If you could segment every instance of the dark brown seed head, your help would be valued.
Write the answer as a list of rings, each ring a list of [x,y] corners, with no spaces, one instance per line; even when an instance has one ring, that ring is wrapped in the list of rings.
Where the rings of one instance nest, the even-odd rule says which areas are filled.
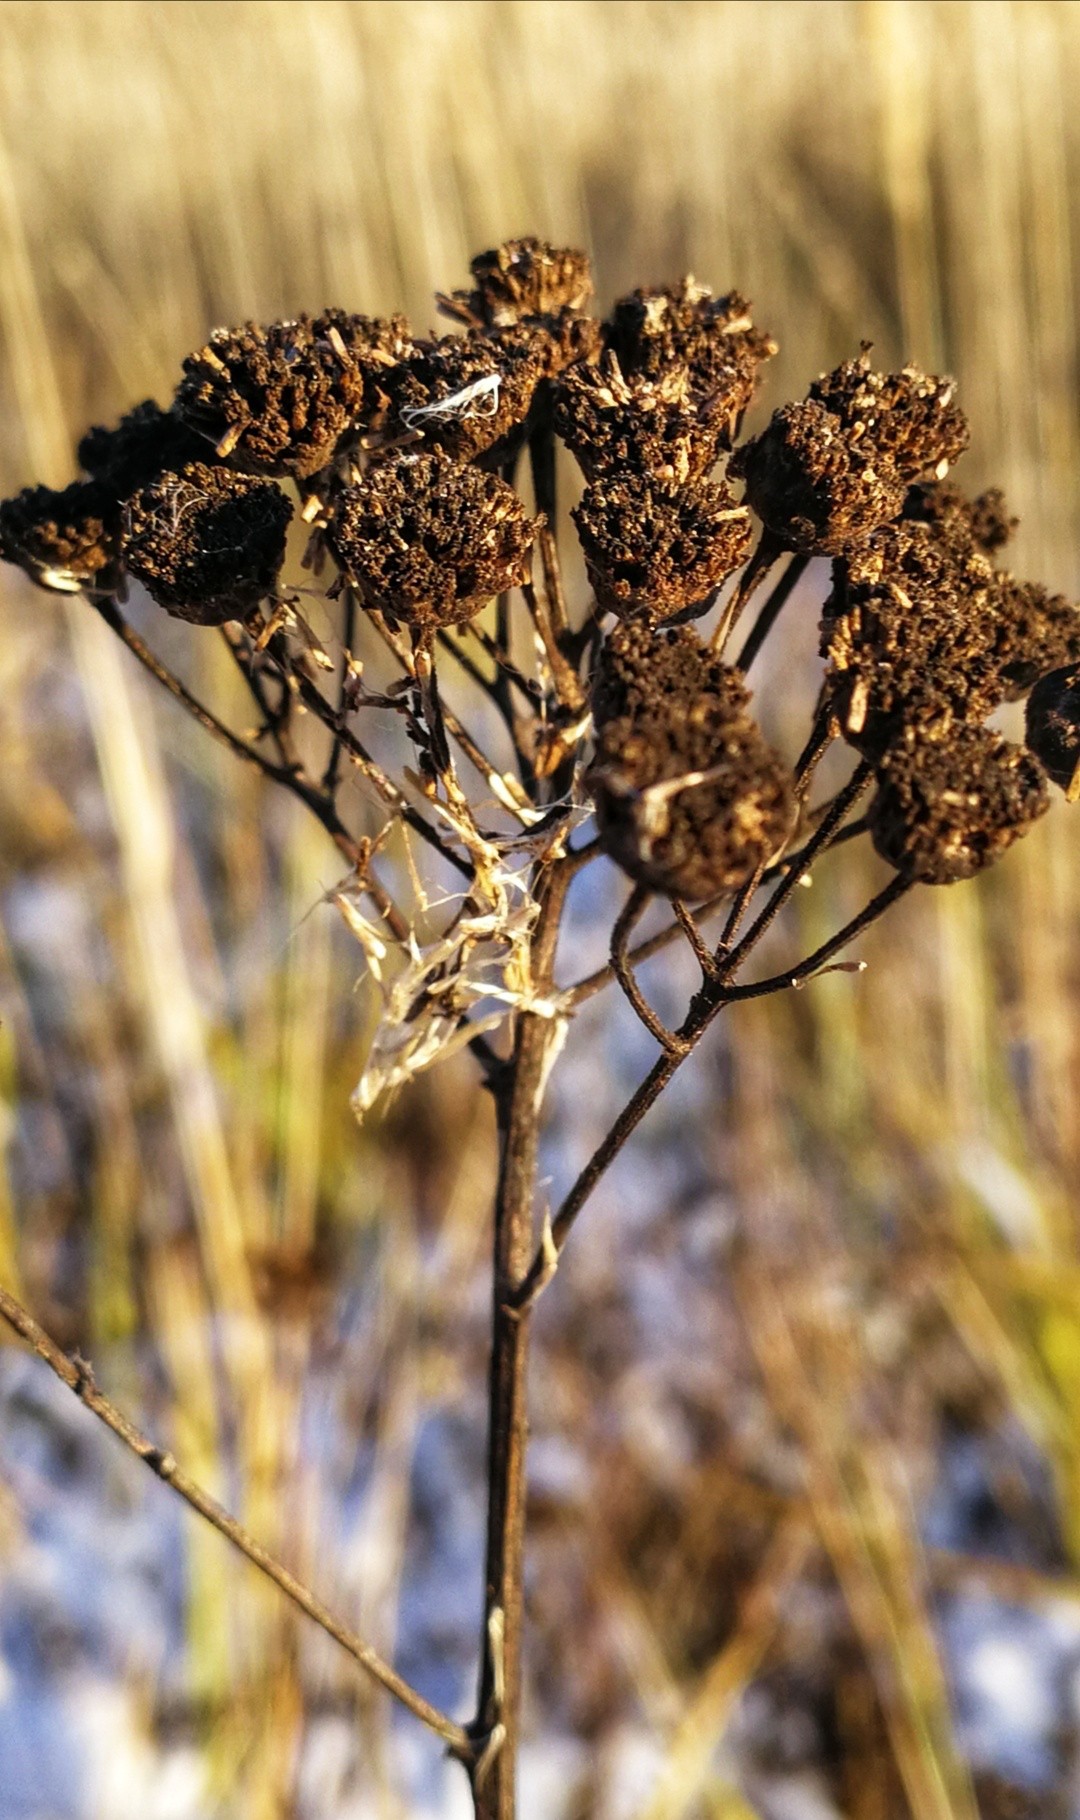
[[[74,593],[86,585],[109,590],[117,579],[119,512],[108,490],[94,481],[83,481],[58,492],[45,487],[27,488],[12,498],[0,502],[0,558],[21,567],[33,581],[54,591]]]
[[[906,487],[891,460],[867,441],[853,443],[837,418],[817,401],[790,404],[777,411],[762,434],[735,451],[728,472],[745,480],[746,498],[764,524],[783,547],[800,554],[840,555],[862,544],[878,526],[898,515],[904,500]]]
[[[476,288],[471,292],[456,292],[442,303],[447,312],[466,322],[496,326],[508,325],[530,317],[555,315],[564,310],[581,310],[593,291],[588,255],[573,248],[558,248],[529,235],[475,256],[470,265]]]
[[[901,737],[917,730],[920,740],[949,738],[958,722],[983,720],[1003,698],[998,578],[988,559],[969,542],[961,548],[933,522],[901,520],[882,528],[834,569],[834,587],[823,612],[821,649],[829,664],[828,680],[843,735],[862,754],[876,760]]]
[[[218,467],[190,462],[180,473],[164,473],[133,497],[125,512],[124,559],[128,571],[143,583],[155,601],[174,616],[207,626],[246,616],[277,584],[293,507],[275,484]]]
[[[421,635],[443,626],[466,623],[496,595],[529,579],[530,555],[537,527],[515,492],[495,475],[473,467],[462,466],[444,454],[400,455],[373,466],[360,482],[342,492],[326,538],[336,561],[354,582],[366,604],[383,610]]]
[[[1001,662],[1004,698],[1011,701],[1022,698],[1038,678],[1080,659],[1080,609],[1064,597],[1051,595],[1039,584],[1018,582],[1012,575],[1004,573],[999,577],[998,596],[1001,625]]]
[[[747,499],[782,546],[803,554],[844,555],[903,509],[906,485],[928,474],[940,480],[967,444],[968,428],[962,413],[952,403],[953,381],[928,377],[912,367],[892,376],[873,372],[865,353],[814,382],[806,401],[781,408],[761,435],[736,452],[730,471],[745,478]]]
[[[752,539],[749,516],[725,486],[699,480],[675,489],[654,482],[622,477],[590,483],[573,513],[591,582],[601,606],[622,616],[639,612],[656,619],[668,618],[706,600],[712,590],[748,558]]]
[[[869,816],[875,850],[904,877],[930,884],[950,884],[971,877],[993,862],[1033,825],[1049,806],[1045,773],[1034,754],[987,729],[971,725],[961,727],[946,741],[918,741],[891,751],[879,772],[878,789]]]
[[[249,323],[240,328],[216,330],[205,347],[184,361],[185,377],[176,394],[175,409],[191,428],[211,440],[220,458],[245,471],[306,479],[328,465],[344,435],[366,421],[381,406],[383,376],[402,355],[409,342],[408,324],[400,316],[382,322],[332,309],[315,318],[306,316],[265,326]]]
[[[694,901],[738,888],[784,844],[794,819],[790,773],[767,744],[749,713],[749,695],[739,675],[707,651],[687,626],[657,631],[641,621],[618,626],[604,645],[593,691],[596,753],[586,781],[595,799],[600,837],[606,852],[635,880],[661,893]]]
[[[969,428],[963,412],[952,402],[956,388],[953,379],[928,376],[912,365],[893,375],[873,372],[865,349],[857,359],[847,361],[812,384],[808,396],[835,416],[852,443],[868,442],[879,456],[886,455],[902,480],[910,483],[929,476],[940,481],[969,444]]]
[[[776,341],[753,324],[748,301],[736,292],[715,299],[707,288],[688,276],[676,285],[659,289],[638,289],[616,303],[608,329],[608,343],[627,377],[639,376],[657,381],[670,366],[687,366],[695,394],[716,399],[728,422],[723,446],[730,447],[755,390],[762,362],[777,352]]]
[[[576,457],[587,478],[593,480],[622,474],[652,479],[667,487],[684,486],[688,481],[704,478],[716,463],[728,429],[728,416],[721,397],[700,397],[693,394],[689,369],[680,365],[669,368],[658,380],[625,378],[614,354],[609,353],[600,365],[575,365],[563,378],[557,391],[554,416],[556,430]]]
[[[93,426],[80,441],[77,453],[80,466],[118,501],[125,500],[166,470],[177,472],[189,462],[205,459],[210,449],[206,439],[195,432],[172,410],[164,410],[149,398],[122,417],[116,427]]]
[[[1070,801],[1075,801],[1080,793],[1080,662],[1050,672],[1036,683],[1026,703],[1026,744],[1039,759],[1050,778],[1061,787]]]
[[[991,558],[1007,543],[1018,523],[1008,512],[1004,496],[1000,489],[989,489],[971,501],[953,482],[933,482],[913,485],[908,491],[903,510],[904,517],[934,525],[940,538],[964,556],[976,550]]]
[[[522,325],[506,330],[477,330],[416,343],[402,362],[386,376],[389,410],[384,427],[388,437],[415,435],[463,463],[519,440],[524,431],[536,390],[558,357],[548,332]]]

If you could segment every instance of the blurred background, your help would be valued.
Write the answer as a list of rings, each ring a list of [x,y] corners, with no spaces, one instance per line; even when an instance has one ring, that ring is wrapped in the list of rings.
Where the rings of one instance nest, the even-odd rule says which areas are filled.
[[[858,946],[869,971],[734,1011],[604,1183],[542,1308],[534,1375],[525,1814],[531,1820],[1066,1820],[1080,1812],[1079,832],[1061,804],[978,885],[914,895]],[[181,357],[215,324],[336,305],[433,324],[432,291],[464,283],[471,253],[526,231],[591,249],[600,300],[684,274],[747,293],[780,342],[757,418],[869,339],[877,360],[955,372],[974,429],[964,485],[1002,484],[1020,521],[1011,566],[1073,596],[1080,592],[1077,284],[1080,241],[1080,5],[887,0],[469,3],[37,3],[0,5],[0,488],[71,479],[78,433],[175,384]],[[359,1129],[349,1109],[375,1012],[356,947],[325,900],[341,862],[321,832],[159,701],[91,614],[0,570],[0,1274],[131,1412],[437,1701],[471,1711],[481,1574],[487,1242],[494,1159],[490,1109],[464,1062],[434,1072]],[[0,1343],[0,1820],[453,1820],[468,1813],[461,1774],[96,1425],[42,1366]],[[652,1045],[625,1007],[601,995],[579,1017],[553,1088],[544,1169],[554,1201],[651,1059]],[[759,678],[761,715],[793,750],[810,708],[817,574]],[[822,865],[775,952],[806,951],[861,904],[870,873],[856,846]],[[609,871],[573,900],[564,976],[599,965],[619,885]],[[164,650],[223,707],[245,715],[216,647],[147,619]],[[673,953],[645,973],[657,1004],[674,1011],[690,975]]]

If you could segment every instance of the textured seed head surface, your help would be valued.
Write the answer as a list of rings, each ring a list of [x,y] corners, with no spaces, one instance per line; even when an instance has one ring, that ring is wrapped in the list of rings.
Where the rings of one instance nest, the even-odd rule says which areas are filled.
[[[633,879],[667,895],[695,900],[736,889],[781,847],[794,820],[790,775],[749,714],[749,695],[739,674],[710,654],[687,626],[657,631],[641,621],[618,626],[604,646],[592,691],[597,750],[587,781],[596,802],[599,833],[606,851]]]
[[[982,722],[1005,696],[1001,665],[1002,633],[996,574],[987,558],[969,542],[959,547],[934,522],[901,520],[878,530],[862,547],[834,567],[834,584],[823,613],[821,649],[828,662],[827,679],[844,737],[864,755],[876,760],[902,736],[918,734],[919,739],[947,738],[959,722]]]
[[[591,482],[573,513],[591,582],[601,606],[620,615],[640,612],[658,620],[705,602],[712,590],[747,559],[753,539],[748,515],[725,486],[699,480],[675,489],[620,473],[618,477]]]
[[[190,462],[207,459],[213,450],[206,439],[195,432],[172,410],[163,410],[155,401],[148,398],[122,417],[116,427],[93,426],[78,444],[77,456],[80,466],[117,501],[123,501],[166,470],[177,471]]]
[[[156,602],[176,617],[209,626],[245,616],[276,587],[293,507],[274,483],[234,472],[222,467],[191,462],[179,473],[166,472],[132,498],[125,513],[124,558],[128,571],[143,583]]]
[[[20,566],[36,583],[61,592],[76,591],[84,585],[108,586],[118,555],[118,512],[108,490],[95,481],[77,482],[58,492],[46,487],[31,487],[0,503],[0,558]]]
[[[443,453],[401,455],[375,464],[360,482],[342,492],[327,536],[331,552],[356,585],[364,602],[423,633],[442,626],[467,622],[496,595],[527,580],[537,525],[514,490],[492,473],[459,464]]]
[[[330,309],[318,317],[216,330],[204,347],[184,361],[184,377],[176,393],[175,410],[192,429],[211,440],[219,457],[246,471],[305,479],[327,466],[345,435],[363,424],[381,405],[383,377],[409,346],[409,330],[404,318],[374,319]]]
[[[726,444],[729,448],[755,391],[762,363],[777,352],[777,344],[769,334],[754,325],[748,301],[736,291],[715,299],[709,289],[688,276],[676,285],[655,289],[639,288],[616,303],[607,330],[607,342],[627,377],[638,376],[658,381],[671,366],[686,366],[696,395],[716,398],[728,421]]]
[[[1026,704],[1026,744],[1039,759],[1050,778],[1073,800],[1080,775],[1080,663],[1072,663],[1041,678],[1033,688]]]
[[[652,479],[669,488],[706,477],[716,462],[730,430],[727,408],[719,395],[698,396],[693,390],[689,368],[680,364],[669,367],[657,381],[638,376],[627,380],[614,354],[609,353],[599,365],[579,364],[565,375],[556,394],[554,417],[556,430],[575,456],[589,481],[619,475]]]
[[[555,315],[564,310],[582,310],[593,291],[590,262],[586,253],[574,248],[558,248],[529,235],[475,256],[470,265],[476,290],[454,293],[452,300],[473,320],[497,327],[531,317]]]
[[[891,752],[881,767],[877,794],[868,814],[876,852],[903,876],[926,884],[950,884],[972,877],[994,861],[1032,826],[1050,806],[1045,773],[1036,756],[984,727],[964,726],[946,741],[919,741]]]

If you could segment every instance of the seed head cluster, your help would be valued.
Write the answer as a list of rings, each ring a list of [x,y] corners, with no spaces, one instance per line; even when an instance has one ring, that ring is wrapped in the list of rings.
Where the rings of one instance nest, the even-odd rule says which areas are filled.
[[[876,528],[900,514],[908,485],[928,475],[941,480],[968,443],[967,421],[953,402],[954,382],[928,377],[911,366],[892,376],[873,372],[865,349],[858,359],[846,362],[812,384],[806,400],[778,410],[763,433],[739,449],[731,469],[745,480],[747,499],[781,547],[801,554],[839,556],[861,546]]]
[[[1044,769],[1034,754],[983,727],[965,724],[947,741],[931,741],[894,749],[882,764],[878,792],[870,811],[871,833],[877,853],[903,875],[927,884],[949,884],[972,877],[1001,855],[1047,811],[1049,799]]]
[[[1041,762],[1047,774],[1066,794],[1068,800],[1074,801],[1080,793],[1080,664],[1074,663],[1051,672],[1036,683],[1026,703],[1026,742],[1029,749]]]
[[[340,310],[217,331],[184,361],[172,402],[142,401],[113,427],[94,426],[77,446],[81,477],[61,491],[32,487],[0,503],[0,554],[42,586],[122,602],[128,582],[139,582],[166,612],[199,624],[245,621],[255,649],[271,615],[300,601],[281,589],[288,529],[298,504],[310,534],[305,563],[318,573],[327,556],[362,608],[377,611],[429,652],[440,629],[465,625],[517,588],[539,614],[531,582],[535,545],[559,625],[536,623],[544,681],[524,681],[525,700],[538,710],[533,770],[566,792],[584,775],[605,850],[640,885],[690,901],[738,889],[785,847],[797,817],[792,771],[762,738],[740,672],[700,638],[694,623],[719,601],[723,628],[781,556],[831,558],[833,577],[820,622],[825,718],[877,773],[870,823],[877,852],[907,878],[946,884],[981,870],[1044,812],[1048,779],[1080,795],[1080,610],[998,565],[1015,525],[998,490],[969,499],[947,476],[969,441],[953,382],[918,370],[875,371],[867,344],[740,444],[741,425],[776,344],[737,291],[716,296],[692,278],[623,295],[605,319],[588,312],[593,282],[585,253],[524,236],[476,256],[469,286],[438,297],[454,333],[415,338],[403,317],[373,318]],[[551,517],[552,433],[563,440],[586,480],[573,516],[594,601],[583,625],[567,625],[555,563],[555,524],[533,514],[508,479],[528,442],[538,497]],[[991,713],[1029,693],[1026,748],[1011,745],[986,725]],[[596,756],[576,767],[589,732],[583,702],[590,687]]]

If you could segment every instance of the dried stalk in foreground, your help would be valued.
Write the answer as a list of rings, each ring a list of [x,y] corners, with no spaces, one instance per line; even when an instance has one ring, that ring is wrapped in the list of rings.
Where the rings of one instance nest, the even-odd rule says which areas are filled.
[[[218,330],[187,360],[171,406],[141,403],[113,429],[93,428],[78,446],[84,476],[59,492],[33,487],[0,505],[0,553],[46,589],[79,593],[188,715],[317,817],[349,867],[334,896],[382,997],[382,1016],[353,1100],[359,1116],[437,1060],[470,1048],[495,1101],[500,1157],[494,1216],[486,1555],[477,1709],[466,1726],[436,1711],[343,1626],[123,1417],[5,1290],[0,1313],[96,1414],[441,1738],[467,1770],[480,1820],[512,1820],[521,1710],[528,1368],[531,1312],[596,1184],[721,1011],[733,1003],[799,987],[837,966],[840,952],[916,884],[949,884],[981,872],[1048,809],[1050,779],[1074,800],[1080,771],[1080,612],[997,566],[1012,527],[999,493],[970,500],[945,478],[969,437],[949,379],[873,370],[865,347],[741,444],[740,427],[774,345],[737,291],[718,298],[692,279],[622,298],[603,322],[584,312],[592,288],[585,254],[524,238],[476,258],[471,288],[439,298],[457,333],[416,339],[400,316],[384,322],[336,309],[290,322]],[[538,1216],[535,1175],[545,1086],[581,1002],[615,980],[661,1051],[555,1215]],[[770,747],[755,720],[745,677],[816,556],[832,562],[819,625],[824,671],[795,762]],[[888,872],[863,910],[808,956],[755,979],[744,971],[811,865],[867,833]],[[254,733],[234,729],[162,663],[122,610],[134,580],[167,612],[225,640],[259,718]],[[559,983],[558,938],[573,878],[603,854],[628,878],[629,894],[613,909],[610,965],[573,984]],[[561,581],[555,438],[577,458],[588,484],[574,518],[594,596],[574,609]],[[701,979],[677,1029],[667,1030],[641,992],[635,964],[685,938]],[[848,780],[828,801],[809,804],[818,761],[840,739],[857,755]],[[1031,691],[1024,748],[985,726],[994,708]],[[340,636],[329,652],[309,626],[303,603],[319,575]],[[671,925],[633,948],[632,932],[652,896],[672,902]],[[306,527],[305,588],[286,580],[289,528]],[[735,625],[762,594],[736,661],[726,655]],[[408,842],[409,866],[391,866],[393,830]],[[514,487],[527,458],[532,504]],[[721,907],[727,915],[718,940],[705,929]]]

